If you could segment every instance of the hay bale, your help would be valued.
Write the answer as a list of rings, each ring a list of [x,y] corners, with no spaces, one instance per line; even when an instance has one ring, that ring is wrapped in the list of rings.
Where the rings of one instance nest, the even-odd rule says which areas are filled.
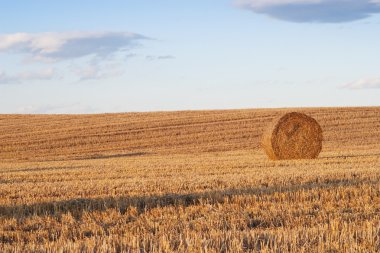
[[[317,158],[322,148],[322,139],[323,141],[322,129],[316,120],[302,113],[292,112],[284,115],[274,120],[265,133],[264,133],[262,141],[262,146],[270,159],[275,160],[306,159],[313,159]]]

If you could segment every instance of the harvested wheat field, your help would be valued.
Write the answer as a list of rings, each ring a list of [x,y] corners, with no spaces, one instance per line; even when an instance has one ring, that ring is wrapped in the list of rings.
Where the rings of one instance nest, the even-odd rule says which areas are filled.
[[[266,126],[279,115],[290,110],[279,109],[167,112],[88,115],[0,115],[0,252],[380,252],[380,107],[363,108],[316,108],[291,110],[305,113],[316,119],[323,129],[323,148],[317,160],[270,161],[260,146],[261,138]]]

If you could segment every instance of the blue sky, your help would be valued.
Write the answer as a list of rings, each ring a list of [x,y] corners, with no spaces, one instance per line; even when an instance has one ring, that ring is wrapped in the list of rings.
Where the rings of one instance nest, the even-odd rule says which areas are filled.
[[[380,53],[380,0],[194,0],[190,1],[166,0],[105,0],[59,1],[17,1],[4,0],[0,4],[0,113],[85,113],[209,109],[321,106],[356,106],[379,105],[380,87],[379,57]]]

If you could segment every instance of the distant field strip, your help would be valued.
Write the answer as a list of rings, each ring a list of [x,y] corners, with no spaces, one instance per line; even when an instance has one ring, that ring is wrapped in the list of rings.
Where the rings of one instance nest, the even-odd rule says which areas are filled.
[[[169,153],[196,153],[210,151],[249,150],[256,151],[259,147],[259,143],[264,127],[282,110],[235,110],[233,111],[202,111],[143,113],[88,115],[73,116],[67,115],[0,115],[0,159],[12,161],[19,160],[47,160],[81,158],[97,155],[105,155],[143,152],[160,154]],[[337,151],[351,148],[368,150],[375,148],[380,141],[380,108],[346,108],[300,109],[319,121],[323,128],[325,140],[324,145],[324,151]]]

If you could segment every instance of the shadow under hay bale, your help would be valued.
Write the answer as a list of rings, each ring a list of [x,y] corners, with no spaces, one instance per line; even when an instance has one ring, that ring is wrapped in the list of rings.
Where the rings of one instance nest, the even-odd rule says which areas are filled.
[[[309,159],[313,159],[317,158],[322,149],[323,136],[321,127],[316,120],[302,113],[295,112],[291,112],[276,118],[266,130],[262,139],[262,146],[270,159],[275,160]]]

